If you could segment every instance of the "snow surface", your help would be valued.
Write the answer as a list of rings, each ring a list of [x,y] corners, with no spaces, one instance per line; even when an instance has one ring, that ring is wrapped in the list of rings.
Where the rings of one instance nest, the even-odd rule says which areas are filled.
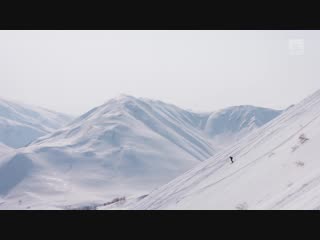
[[[230,139],[242,131],[247,133],[254,130],[270,119],[270,115],[277,116],[282,111],[270,110],[248,106],[235,107],[221,113],[194,113],[163,102],[123,95],[91,110],[64,127],[37,139],[24,148],[11,152],[0,159],[0,195],[1,199],[0,209],[103,209],[128,208],[141,199],[153,189],[171,180],[217,153],[222,146],[215,147],[213,138],[221,134],[229,134]],[[220,126],[235,126],[230,130],[226,127],[224,132],[218,132],[209,128],[214,128],[212,121],[218,120],[215,115],[225,117]],[[126,197],[125,201],[114,201]],[[229,119],[238,119],[233,121],[229,124]],[[260,111],[267,111],[260,116]]]
[[[172,181],[153,191],[145,198],[129,208],[134,209],[237,209],[241,210],[250,209],[320,209],[320,148],[320,90],[296,105],[292,106],[279,116],[255,131],[240,140],[231,147],[220,152]],[[228,156],[233,156],[235,161],[232,165]]]
[[[9,152],[13,151],[13,149],[1,143],[0,144],[0,156],[4,156],[6,154],[11,153]]]
[[[22,147],[41,136],[49,133],[67,124],[72,118],[67,115],[55,112],[38,107],[31,106],[24,104],[16,102],[5,100],[0,98],[0,142],[8,146],[13,148],[17,148]]]

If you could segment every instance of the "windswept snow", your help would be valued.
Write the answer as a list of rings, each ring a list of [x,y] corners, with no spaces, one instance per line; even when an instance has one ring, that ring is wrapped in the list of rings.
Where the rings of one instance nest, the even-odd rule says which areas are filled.
[[[320,164],[319,159],[320,151],[319,147],[320,137],[320,90],[296,105],[289,108],[281,115],[239,141],[229,148],[220,152],[213,157],[203,162],[191,170],[150,193],[148,196],[130,208],[137,209],[266,209],[320,209]],[[233,156],[235,161],[232,165],[228,156]]]
[[[0,196],[3,200],[0,208],[13,209],[93,209],[97,208],[106,209],[131,206],[136,201],[140,200],[153,189],[171,180],[212,156],[216,154],[222,145],[215,147],[214,138],[221,134],[228,134],[230,141],[242,131],[250,132],[259,127],[270,119],[270,115],[277,116],[282,111],[270,110],[274,115],[270,114],[267,109],[265,116],[257,114],[265,109],[248,106],[232,108],[228,111],[211,113],[198,113],[184,110],[173,105],[157,101],[122,95],[84,114],[66,126],[35,140],[26,147],[0,158],[0,181],[6,181],[0,187]],[[219,116],[223,116],[224,132],[218,132],[213,123]],[[120,204],[116,199],[126,198],[125,204]],[[230,124],[235,129],[227,129]],[[231,143],[226,140],[225,144]]]
[[[49,133],[67,124],[71,120],[70,116],[41,108],[27,105],[11,101],[8,101],[0,98],[0,142],[4,144],[13,148],[17,148],[22,147],[41,136]]]

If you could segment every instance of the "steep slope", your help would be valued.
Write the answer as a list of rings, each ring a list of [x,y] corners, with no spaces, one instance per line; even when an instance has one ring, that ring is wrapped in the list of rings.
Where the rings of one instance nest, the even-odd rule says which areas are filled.
[[[287,109],[283,114],[266,124],[258,130],[250,134],[231,147],[209,159],[174,180],[154,191],[132,208],[137,209],[320,209],[320,166],[319,157],[320,151],[319,147],[320,139],[320,90],[312,95],[296,105]],[[228,158],[231,154],[235,161],[232,165]]]
[[[79,208],[87,206],[103,204],[124,196],[128,198],[138,197],[147,193],[152,189],[173,179],[213,155],[217,152],[208,135],[205,128],[211,113],[196,113],[184,110],[173,105],[147,99],[140,99],[123,95],[95,108],[81,116],[65,127],[45,136],[39,138],[25,148],[11,154],[0,160],[0,196],[3,200],[0,208],[69,208]]]
[[[56,129],[60,128],[73,119],[69,116],[37,107],[30,106],[23,104],[2,99],[0,99],[0,141],[4,144],[13,148],[17,148],[22,147],[41,136],[49,133]]]

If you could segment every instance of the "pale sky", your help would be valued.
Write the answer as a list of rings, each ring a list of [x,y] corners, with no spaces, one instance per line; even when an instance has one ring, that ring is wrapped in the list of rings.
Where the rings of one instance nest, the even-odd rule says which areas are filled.
[[[40,106],[54,110],[75,115],[81,114],[120,94],[124,94],[161,100],[188,109],[199,111],[211,111],[234,105],[246,104],[281,109],[298,102],[320,88],[320,31],[70,31],[0,31],[0,97]],[[301,39],[304,43],[304,49],[301,50]]]

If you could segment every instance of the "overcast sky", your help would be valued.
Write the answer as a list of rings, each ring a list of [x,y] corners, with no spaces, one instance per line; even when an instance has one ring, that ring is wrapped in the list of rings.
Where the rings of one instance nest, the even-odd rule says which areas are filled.
[[[200,111],[210,111],[233,105],[249,104],[280,109],[297,102],[320,88],[320,31],[0,31],[0,97],[24,102],[75,115],[83,113],[122,93],[135,96],[162,100],[184,108]],[[301,46],[301,40],[305,41],[303,50]]]

